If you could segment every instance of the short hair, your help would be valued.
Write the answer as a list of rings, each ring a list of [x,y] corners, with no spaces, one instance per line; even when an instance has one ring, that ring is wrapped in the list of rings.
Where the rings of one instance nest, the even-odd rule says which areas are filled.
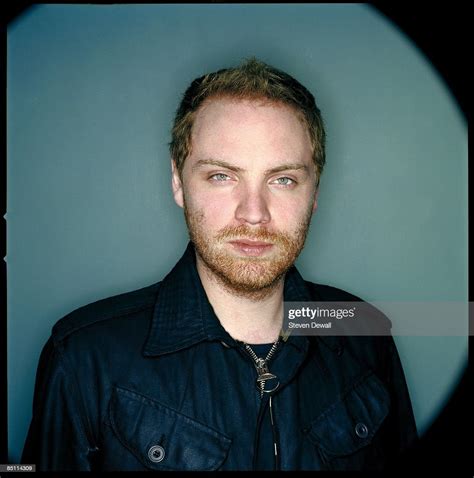
[[[265,99],[271,102],[286,104],[293,108],[300,116],[308,130],[313,150],[313,160],[316,167],[316,180],[317,186],[325,164],[325,141],[326,137],[324,125],[320,110],[317,106],[313,95],[300,83],[288,74],[252,57],[237,67],[218,70],[195,79],[186,90],[176,113],[171,133],[172,138],[169,144],[170,153],[178,171],[181,176],[185,160],[191,152],[192,142],[192,129],[197,112],[201,105],[210,98],[223,97],[229,97],[237,99]]]

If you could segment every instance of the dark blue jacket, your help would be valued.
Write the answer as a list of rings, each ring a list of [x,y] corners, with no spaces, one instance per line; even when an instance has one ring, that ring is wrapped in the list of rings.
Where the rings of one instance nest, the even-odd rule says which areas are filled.
[[[251,470],[260,459],[257,455],[259,432],[268,409],[269,393],[261,399],[255,385],[257,373],[251,358],[220,324],[205,294],[197,272],[193,248],[190,244],[183,257],[162,282],[139,290],[99,301],[76,310],[56,323],[40,357],[36,380],[32,419],[22,457],[22,463],[36,463],[39,470]],[[272,395],[273,424],[272,433],[277,445],[276,467],[283,470],[356,469],[382,469],[416,440],[416,428],[404,375],[393,339],[389,333],[391,322],[380,313],[377,319],[387,327],[387,336],[322,336],[314,337],[290,335],[273,358],[271,372],[279,377],[280,385]],[[284,294],[285,301],[347,301],[359,299],[341,290],[304,281],[293,266],[286,275]]]

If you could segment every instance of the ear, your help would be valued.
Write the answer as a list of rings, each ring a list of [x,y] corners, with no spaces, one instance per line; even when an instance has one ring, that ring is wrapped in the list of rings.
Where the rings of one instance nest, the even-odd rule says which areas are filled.
[[[183,208],[184,207],[183,188],[182,181],[180,177],[179,173],[174,160],[172,158],[171,162],[172,176],[172,188],[174,199],[177,205]]]
[[[312,210],[312,214],[314,214],[316,212],[318,205],[319,187],[319,185],[316,190],[314,198],[314,202]]]

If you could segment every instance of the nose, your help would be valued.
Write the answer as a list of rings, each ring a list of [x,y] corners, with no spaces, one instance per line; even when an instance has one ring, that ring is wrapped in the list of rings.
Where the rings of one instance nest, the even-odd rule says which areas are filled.
[[[268,206],[268,202],[265,196],[265,191],[257,187],[251,188],[247,187],[239,192],[239,196],[238,205],[235,212],[235,218],[242,223],[247,223],[251,225],[264,224],[269,222],[271,218],[270,212]]]

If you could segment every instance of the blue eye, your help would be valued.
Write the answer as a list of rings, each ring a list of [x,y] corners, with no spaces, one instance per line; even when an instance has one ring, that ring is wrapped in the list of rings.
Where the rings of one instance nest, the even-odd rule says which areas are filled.
[[[295,182],[293,179],[286,177],[282,177],[278,178],[273,182],[279,185],[288,186],[295,184]]]
[[[227,180],[231,178],[227,175],[222,173],[218,173],[213,175],[209,178],[211,179],[222,182]]]

